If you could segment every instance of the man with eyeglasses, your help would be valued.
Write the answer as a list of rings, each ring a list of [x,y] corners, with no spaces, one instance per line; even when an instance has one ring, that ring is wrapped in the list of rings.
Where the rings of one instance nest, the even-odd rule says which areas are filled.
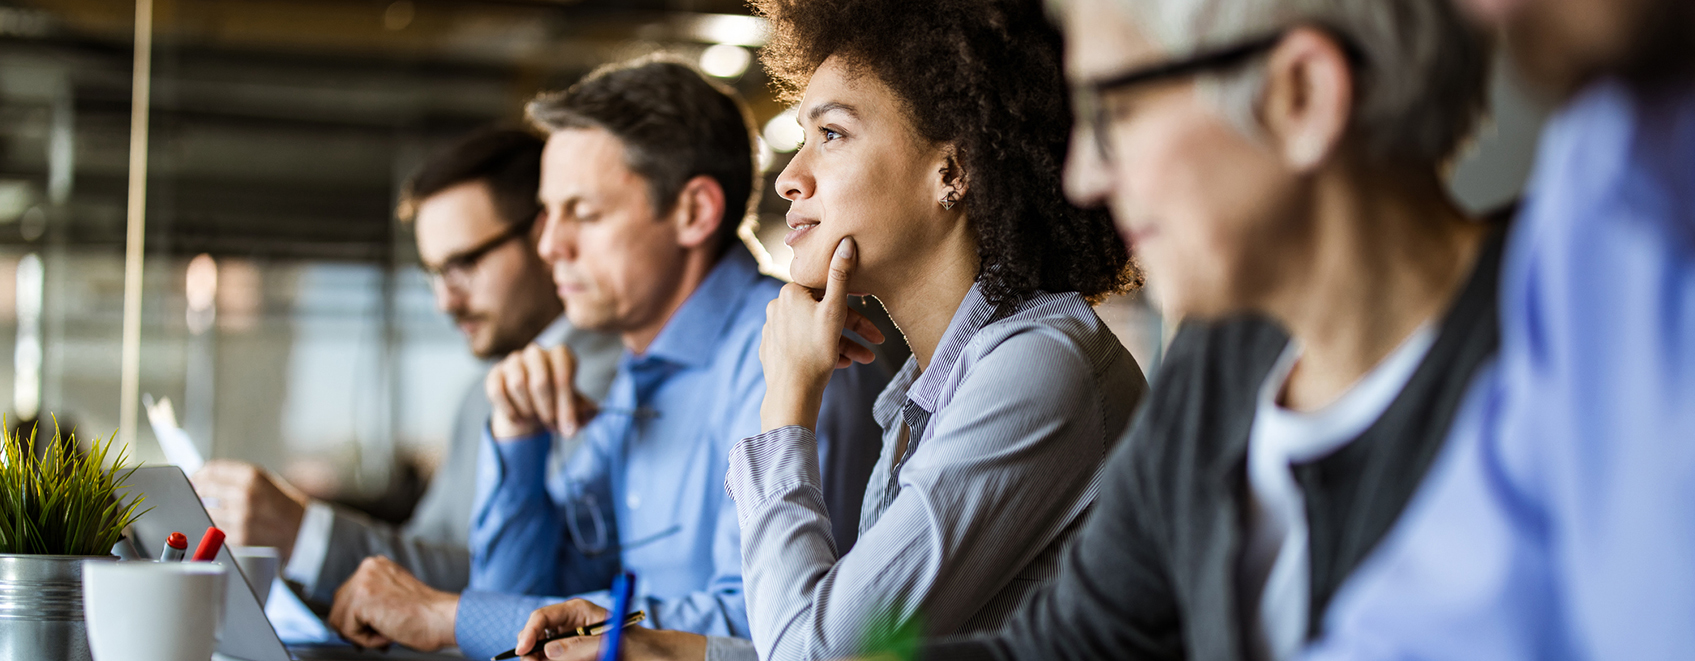
[[[609,607],[611,578],[621,569],[638,575],[634,608],[644,610],[648,627],[745,638],[749,633],[741,576],[740,529],[723,483],[731,446],[758,431],[765,384],[758,353],[766,309],[782,282],[763,274],[738,229],[757,200],[754,130],[740,98],[684,63],[658,57],[602,68],[566,91],[539,97],[526,108],[533,124],[549,133],[540,171],[545,223],[538,245],[573,324],[618,333],[625,348],[609,396],[599,403],[571,384],[581,360],[572,349],[529,346],[501,362],[484,383],[495,409],[479,448],[479,476],[474,494],[471,581],[461,594],[431,589],[386,559],[372,559],[339,591],[328,621],[344,636],[363,647],[396,643],[426,651],[454,645],[472,658],[487,658],[511,648],[535,608],[570,599],[584,608]],[[879,438],[872,405],[891,375],[878,362],[838,369],[823,397],[819,453],[832,520],[852,521],[879,444],[853,441]],[[583,445],[561,470],[550,473],[540,465],[551,437],[580,435]],[[832,499],[830,491],[852,494],[852,499]]]
[[[419,255],[441,311],[451,316],[475,356],[486,361],[501,358],[530,344],[570,347],[579,360],[575,386],[589,398],[600,399],[607,392],[621,347],[616,334],[580,329],[570,323],[535,247],[541,232],[536,199],[543,140],[521,130],[486,129],[462,138],[427,161],[407,183],[399,210],[401,218],[414,224]],[[309,498],[280,478],[248,463],[213,460],[194,476],[195,489],[215,503],[208,511],[232,544],[278,547],[285,578],[300,585],[307,600],[327,603],[367,556],[386,556],[437,590],[461,590],[470,577],[469,534],[478,442],[491,409],[479,380],[467,391],[456,415],[446,454],[408,523],[397,527]],[[556,460],[570,450],[562,445],[554,450]]]

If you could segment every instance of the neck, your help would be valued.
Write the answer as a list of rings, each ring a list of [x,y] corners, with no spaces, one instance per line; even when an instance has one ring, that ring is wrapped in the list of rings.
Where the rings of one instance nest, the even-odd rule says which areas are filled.
[[[649,321],[623,331],[621,337],[624,346],[636,356],[642,356],[675,314],[704,281],[719,261],[719,256],[703,249],[690,249],[682,260],[682,268],[669,298],[659,305]]]
[[[1316,183],[1308,242],[1282,262],[1293,268],[1276,280],[1282,284],[1268,295],[1264,310],[1284,324],[1302,348],[1302,357],[1283,388],[1283,405],[1300,411],[1321,408],[1342,395],[1424,323],[1441,315],[1466,281],[1489,228],[1458,211],[1434,176],[1406,177],[1402,172],[1365,181],[1355,177],[1338,177]]]
[[[891,319],[903,334],[921,371],[927,368],[955,313],[975,281],[979,262],[974,243],[969,237],[966,223],[960,222],[955,236],[941,244],[942,249],[923,259],[909,260],[911,266],[873,293],[883,304]]]

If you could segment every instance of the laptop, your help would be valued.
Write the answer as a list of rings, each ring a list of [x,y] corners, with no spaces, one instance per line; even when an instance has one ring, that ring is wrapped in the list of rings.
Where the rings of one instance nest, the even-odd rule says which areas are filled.
[[[389,651],[361,650],[349,646],[329,645],[285,646],[268,620],[257,596],[249,585],[226,545],[213,561],[227,568],[224,622],[214,661],[354,661],[365,659],[453,660],[465,658],[457,655],[416,652],[396,646]],[[129,495],[140,494],[147,498],[141,509],[150,509],[130,527],[128,537],[135,553],[141,558],[157,558],[170,532],[181,532],[189,537],[192,546],[212,523],[201,502],[182,470],[175,466],[152,466],[136,469],[126,482]]]

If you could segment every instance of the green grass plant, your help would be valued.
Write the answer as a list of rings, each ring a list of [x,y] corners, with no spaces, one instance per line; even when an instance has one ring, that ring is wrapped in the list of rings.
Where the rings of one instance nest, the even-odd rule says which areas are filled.
[[[891,608],[885,608],[881,615],[874,617],[863,632],[860,648],[861,658],[873,661],[912,661],[916,659],[924,627],[920,616],[903,617]]]
[[[96,440],[87,452],[79,452],[74,430],[62,438],[56,422],[53,437],[38,454],[35,429],[31,429],[27,440],[0,416],[4,447],[0,447],[0,554],[108,556],[126,527],[145,513],[136,511],[143,498],[138,496],[126,505],[118,494],[136,467],[127,467],[127,449],[119,449],[108,469],[106,463],[116,436]]]

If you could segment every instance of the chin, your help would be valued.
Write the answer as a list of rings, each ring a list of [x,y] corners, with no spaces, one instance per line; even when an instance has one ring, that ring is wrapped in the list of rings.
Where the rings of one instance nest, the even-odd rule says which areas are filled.
[[[827,281],[828,263],[826,262],[821,265],[816,261],[808,259],[802,259],[798,253],[790,265],[790,277],[796,283],[807,287],[816,289],[823,288]]]
[[[593,331],[613,331],[613,315],[604,308],[591,305],[586,301],[568,301],[566,303],[566,316],[571,325],[577,328]]]

